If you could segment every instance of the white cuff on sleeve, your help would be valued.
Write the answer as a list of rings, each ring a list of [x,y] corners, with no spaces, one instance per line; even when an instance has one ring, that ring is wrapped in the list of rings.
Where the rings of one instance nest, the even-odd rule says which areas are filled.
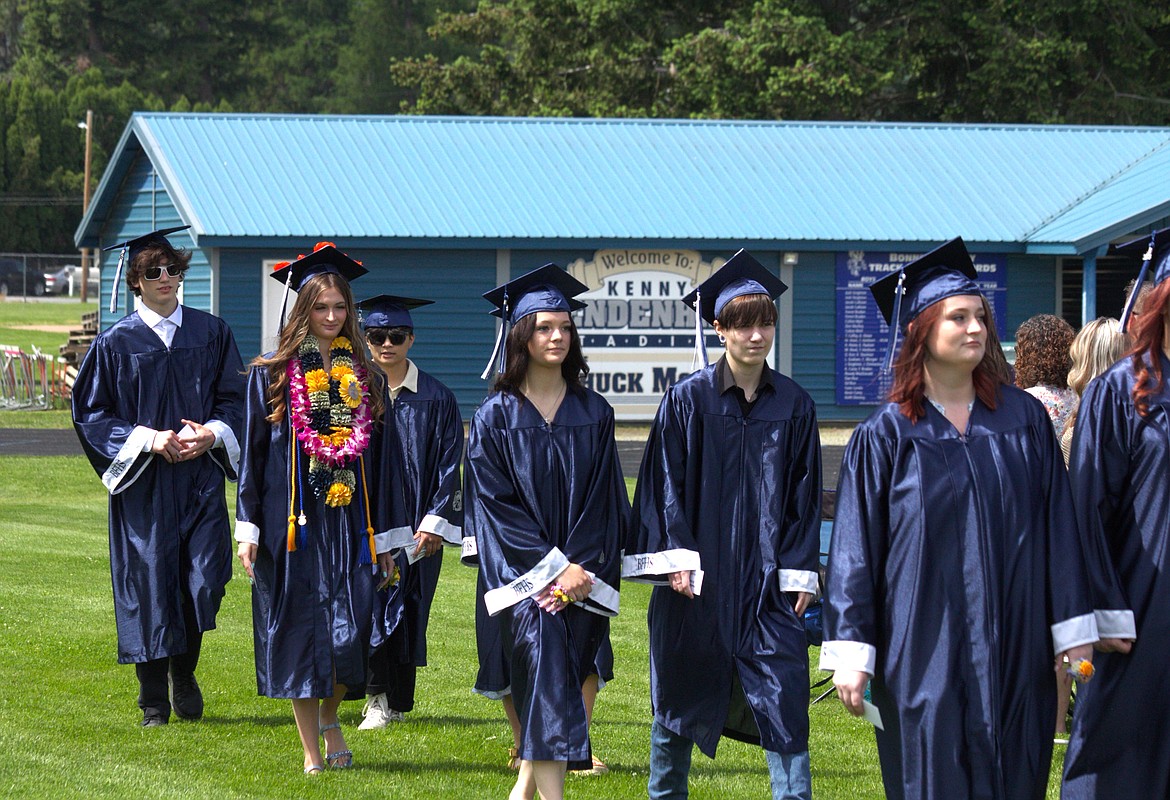
[[[236,520],[234,539],[238,542],[258,545],[260,537],[260,530],[254,523],[238,520]]]
[[[485,592],[484,601],[489,614],[493,616],[523,600],[537,594],[552,582],[570,563],[559,548],[553,547],[533,568],[507,585]]]
[[[875,674],[876,662],[876,647],[865,643],[845,640],[823,642],[820,659],[820,669],[825,671],[846,670],[862,671],[871,675]]]
[[[446,545],[459,546],[463,543],[462,527],[453,525],[444,518],[433,514],[426,514],[419,526],[418,530],[440,536]]]
[[[1120,610],[1095,610],[1094,615],[1100,638],[1136,639],[1136,624],[1132,610],[1122,609]]]
[[[461,553],[460,557],[461,561],[464,565],[474,567],[478,566],[478,554],[477,541],[474,536],[465,536],[462,541]]]
[[[111,495],[118,494],[133,484],[150,462],[150,458],[141,458],[143,453],[149,453],[157,431],[144,426],[135,426],[101,478],[102,482]]]
[[[622,565],[622,579],[661,585],[669,585],[667,577],[670,573],[682,571],[699,571],[701,567],[700,553],[689,549],[678,548],[651,553],[643,553],[623,556]]]
[[[230,474],[234,475],[238,474],[238,465],[240,454],[240,445],[234,433],[227,424],[219,420],[212,419],[206,422],[204,426],[213,431],[216,437],[215,447],[221,447],[225,450],[230,470]]]
[[[1054,651],[1057,655],[1075,646],[1096,643],[1099,639],[1097,624],[1093,614],[1085,614],[1056,623],[1050,626],[1051,633],[1054,645]]]
[[[375,549],[377,553],[393,552],[414,544],[414,531],[406,525],[386,531],[375,533]]]
[[[779,569],[781,591],[788,592],[803,592],[815,595],[818,590],[818,575],[815,571],[787,569]]]

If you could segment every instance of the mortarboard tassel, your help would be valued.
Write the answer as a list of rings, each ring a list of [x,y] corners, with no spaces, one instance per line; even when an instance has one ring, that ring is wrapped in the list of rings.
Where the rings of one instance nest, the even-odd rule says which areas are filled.
[[[291,268],[287,274],[281,303],[280,322],[277,333],[278,337],[283,331],[285,321],[287,306],[287,301],[290,291],[292,276]]]
[[[505,288],[504,300],[501,312],[501,322],[493,350],[485,369],[481,375],[481,380],[487,380],[494,371],[502,374],[506,367],[506,337],[510,327],[509,316],[510,318],[509,298]]]
[[[116,313],[119,294],[119,286],[125,259],[129,249],[128,244],[120,249],[119,259],[117,265],[111,292],[109,311],[111,314]]]
[[[1143,256],[1142,265],[1132,291],[1125,305],[1119,326],[1119,331],[1123,334],[1127,332],[1127,327],[1143,285],[1153,256],[1155,245],[1155,237],[1151,235],[1149,247]]]
[[[892,368],[897,348],[900,330],[900,317],[902,300],[905,293],[904,285],[906,278],[905,270],[901,270],[895,292],[895,302],[892,317],[890,342],[884,368],[887,373]]]
[[[286,552],[295,552],[297,548],[296,539],[296,518],[294,514],[296,499],[296,437],[290,426],[290,464],[290,495]]]
[[[364,454],[358,458],[362,482],[362,491],[366,524],[367,540],[367,545],[359,555],[359,565],[376,564],[377,558],[374,531],[370,518],[368,494],[368,488],[364,466]]]
[[[694,307],[695,311],[695,342],[692,363],[692,371],[708,366],[708,358],[702,326],[702,317],[700,312],[701,304],[701,293],[696,290]]]

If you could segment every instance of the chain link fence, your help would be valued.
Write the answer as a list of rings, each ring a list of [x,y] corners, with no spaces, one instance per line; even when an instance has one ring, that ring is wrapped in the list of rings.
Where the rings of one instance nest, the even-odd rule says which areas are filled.
[[[80,296],[82,279],[82,261],[80,253],[64,254],[37,254],[0,252],[0,295],[34,297],[45,295]],[[88,279],[88,295],[96,300],[98,291],[99,271],[91,260]]]

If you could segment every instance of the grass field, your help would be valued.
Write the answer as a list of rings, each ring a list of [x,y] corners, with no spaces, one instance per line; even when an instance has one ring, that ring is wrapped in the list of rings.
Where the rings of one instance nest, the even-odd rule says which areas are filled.
[[[133,668],[117,665],[106,534],[106,497],[95,475],[81,457],[5,457],[0,460],[0,743],[0,796],[114,798],[346,797],[357,798],[505,797],[513,779],[504,766],[510,735],[499,705],[470,693],[475,667],[473,614],[474,572],[458,564],[456,552],[448,551],[431,625],[431,665],[420,672],[418,705],[406,722],[377,732],[357,732],[361,703],[347,703],[341,712],[358,768],[310,782],[301,776],[301,757],[289,703],[256,696],[252,653],[249,586],[238,570],[228,588],[217,630],[207,635],[200,675],[207,701],[207,717],[197,724],[175,722],[162,729],[140,730]],[[621,615],[612,624],[617,678],[599,695],[593,732],[595,751],[612,767],[608,776],[570,778],[567,793],[572,798],[644,798],[648,764],[649,714],[645,612],[649,593],[643,585],[624,584]],[[872,733],[867,724],[847,716],[834,699],[811,708],[813,786],[818,800],[880,798],[882,794]],[[696,753],[690,787],[695,798],[759,798],[769,796],[766,769],[759,749],[725,739],[714,762]]]
[[[30,353],[34,347],[56,356],[59,346],[67,341],[68,328],[81,328],[81,314],[97,310],[97,304],[93,301],[83,304],[76,300],[40,298],[26,298],[12,296],[6,300],[0,299],[0,344],[16,346]]]

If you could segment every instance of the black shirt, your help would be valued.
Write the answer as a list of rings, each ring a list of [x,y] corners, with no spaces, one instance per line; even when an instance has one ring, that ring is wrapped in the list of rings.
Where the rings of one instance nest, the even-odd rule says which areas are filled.
[[[763,390],[775,391],[770,368],[765,364],[761,374],[759,383],[754,398],[749,402],[742,388],[737,385],[733,374],[727,363],[726,355],[723,355],[716,364],[716,376],[721,396],[729,391],[733,391],[738,402],[743,416],[747,418]]]

